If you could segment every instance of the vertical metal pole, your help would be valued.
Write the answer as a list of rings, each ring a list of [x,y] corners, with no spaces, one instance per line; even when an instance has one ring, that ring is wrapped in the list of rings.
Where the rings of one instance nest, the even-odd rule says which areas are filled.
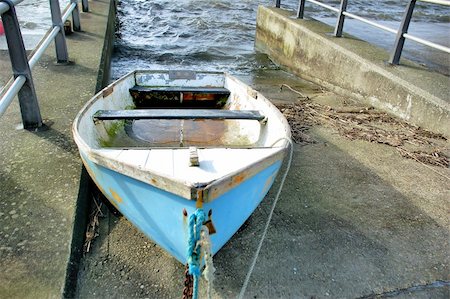
[[[304,15],[304,9],[306,0],[300,0],[299,3],[297,14],[297,18],[303,19]]]
[[[345,15],[343,14],[346,10],[347,6],[347,0],[341,0],[341,2],[338,19],[337,22],[335,29],[334,35],[337,37],[341,37],[342,35],[345,17]]]
[[[63,22],[62,21],[59,0],[50,0],[50,7],[53,27],[59,27],[60,29],[58,33],[55,38],[55,45],[57,61],[59,63],[67,63],[69,59],[68,54],[66,42]]]
[[[73,28],[74,31],[81,31],[80,19],[78,5],[78,0],[71,0],[71,3],[75,3],[76,6],[72,12],[72,16]]]
[[[89,12],[89,5],[88,0],[82,0],[82,11],[85,12]]]
[[[25,129],[35,129],[42,126],[42,119],[38,102],[26,53],[14,5],[10,0],[0,0],[0,2],[6,2],[11,8],[1,16],[4,25],[5,35],[8,47],[14,78],[22,75],[27,79],[18,93],[23,125]]]
[[[410,22],[414,9],[416,1],[417,0],[411,0],[407,5],[401,24],[397,33],[396,40],[395,39],[394,49],[391,55],[389,62],[392,64],[398,65],[400,60],[401,55],[405,40],[404,35],[404,34],[408,32],[408,30]]]
[[[276,8],[280,8],[281,2],[281,0],[276,0],[275,5]]]

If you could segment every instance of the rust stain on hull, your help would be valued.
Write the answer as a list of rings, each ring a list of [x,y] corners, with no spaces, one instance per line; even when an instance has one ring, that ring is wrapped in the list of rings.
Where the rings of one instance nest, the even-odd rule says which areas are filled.
[[[119,207],[120,206],[118,205],[123,203],[123,199],[111,188],[109,190],[113,200],[109,200],[114,207],[118,210],[120,211]]]
[[[263,188],[262,189],[262,193],[260,194],[264,194],[268,192],[273,182],[275,175],[276,177],[276,172],[275,174],[273,174],[269,177],[267,179]]]
[[[239,174],[233,177],[232,181],[234,186],[234,184],[239,184],[245,180],[246,176],[243,172],[242,174]]]
[[[104,98],[111,94],[112,94],[113,90],[114,92],[114,87],[115,85],[111,86],[109,88],[105,88],[102,93],[102,97]]]
[[[114,200],[115,201],[120,204],[121,203],[123,203],[123,199],[111,188],[109,190]]]
[[[186,210],[187,209],[183,209],[183,227],[184,231],[186,234],[187,237],[188,227],[188,214]]]

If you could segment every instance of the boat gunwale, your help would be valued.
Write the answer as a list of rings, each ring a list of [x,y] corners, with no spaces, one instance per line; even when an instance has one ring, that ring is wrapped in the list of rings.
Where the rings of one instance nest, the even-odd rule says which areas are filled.
[[[85,153],[91,161],[99,165],[128,176],[158,188],[162,189],[180,196],[188,200],[197,200],[197,191],[204,190],[203,199],[204,202],[210,202],[247,179],[255,175],[260,171],[268,167],[284,157],[286,151],[286,147],[273,147],[265,149],[279,149],[271,154],[260,159],[247,166],[228,173],[220,178],[208,181],[191,183],[186,181],[177,180],[176,178],[167,176],[156,171],[142,168],[102,155],[101,150],[90,150]],[[155,149],[147,149],[150,151]]]

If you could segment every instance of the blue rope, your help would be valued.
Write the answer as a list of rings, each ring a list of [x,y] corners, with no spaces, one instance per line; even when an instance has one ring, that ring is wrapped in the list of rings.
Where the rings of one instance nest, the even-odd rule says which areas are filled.
[[[201,228],[205,220],[206,216],[202,208],[198,208],[194,213],[190,215],[188,224],[189,230],[188,242],[187,259],[188,264],[189,268],[189,274],[193,275],[194,279],[193,292],[193,299],[198,299],[198,280],[201,274],[200,267],[200,259],[201,251],[200,246],[196,246],[198,241],[200,240],[200,236]]]

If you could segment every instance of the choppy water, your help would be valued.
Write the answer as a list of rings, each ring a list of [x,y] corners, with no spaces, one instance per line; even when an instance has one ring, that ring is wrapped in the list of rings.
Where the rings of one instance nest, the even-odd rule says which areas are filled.
[[[258,5],[273,5],[274,1],[248,0],[182,0],[176,1],[118,0],[118,34],[113,61],[113,77],[118,77],[136,68],[166,69],[171,68],[213,70],[223,70],[238,74],[247,73],[259,68],[275,68],[265,55],[258,54],[253,50],[257,9]],[[444,45],[450,45],[450,9],[442,6],[420,3],[416,7],[410,32]],[[398,27],[408,1],[391,1],[387,0],[375,1],[350,0],[348,6],[349,11],[382,23],[393,28]],[[434,67],[448,74],[448,55],[438,52],[426,47],[408,42],[403,56]],[[347,20],[345,31],[390,50],[395,36],[377,30],[355,21]],[[335,14],[315,5],[307,4],[305,15],[331,24],[335,24]],[[282,1],[282,8],[296,9],[298,1]],[[335,7],[339,6],[340,0],[327,1],[322,1]]]
[[[253,43],[257,5],[262,2],[253,1],[193,0],[167,1],[121,0],[118,7],[119,29],[120,39],[117,38],[113,63],[113,72],[115,76],[121,75],[134,68],[154,68],[158,69],[175,68],[187,68],[209,70],[232,70],[236,72],[242,72],[267,64],[264,55],[256,55],[253,49]]]
[[[166,69],[171,68],[213,70],[222,70],[240,74],[244,74],[259,68],[275,68],[265,55],[258,54],[253,50],[257,7],[261,5],[273,5],[274,1],[252,0],[163,0],[159,1],[145,0],[118,0],[118,34],[113,61],[113,77],[116,78],[136,68]],[[417,2],[410,33],[450,47],[450,8],[443,6]],[[34,45],[51,25],[49,0],[25,0],[16,8],[26,44],[31,38]],[[394,29],[398,27],[408,0],[381,0],[377,1],[361,0],[349,0],[348,11],[382,23]],[[412,42],[406,42],[404,56],[430,66],[444,73],[449,74],[449,55]],[[356,21],[346,19],[345,31],[388,50],[392,48],[394,36]],[[335,24],[335,14],[318,6],[307,3],[305,17],[318,19],[331,25]],[[284,0],[281,7],[296,10],[298,1]],[[339,6],[339,0],[321,0],[335,7]],[[60,0],[60,5],[63,9],[70,0]]]
[[[22,34],[42,35],[42,37],[49,28],[50,28],[51,24],[51,18],[49,0],[26,0],[17,5],[16,11],[21,28]],[[61,9],[64,9],[70,1],[68,0],[59,0],[60,5]]]

